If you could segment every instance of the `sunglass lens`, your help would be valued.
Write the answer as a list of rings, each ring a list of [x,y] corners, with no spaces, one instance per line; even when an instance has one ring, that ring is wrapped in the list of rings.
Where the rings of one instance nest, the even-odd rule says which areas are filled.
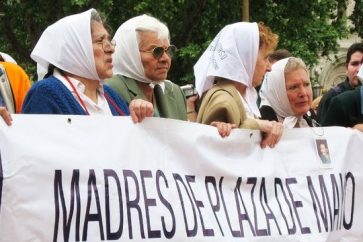
[[[158,59],[161,58],[164,53],[164,51],[163,47],[156,47],[155,49],[154,47],[153,53],[154,57]]]
[[[170,45],[167,49],[167,54],[171,57],[173,57],[176,51],[176,47],[174,45]]]

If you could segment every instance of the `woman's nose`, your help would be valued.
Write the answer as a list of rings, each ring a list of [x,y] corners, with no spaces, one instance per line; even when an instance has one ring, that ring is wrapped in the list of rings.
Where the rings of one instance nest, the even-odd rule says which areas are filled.
[[[171,59],[171,57],[167,54],[168,53],[164,51],[160,58],[159,57],[158,61],[166,62],[164,61],[170,61]]]
[[[309,91],[308,89],[309,87],[302,86],[300,89],[300,95],[303,97],[307,96]]]

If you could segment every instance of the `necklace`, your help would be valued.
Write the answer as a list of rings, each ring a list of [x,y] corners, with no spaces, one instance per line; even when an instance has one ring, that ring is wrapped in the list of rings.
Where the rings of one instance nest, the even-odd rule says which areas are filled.
[[[83,100],[80,96],[78,92],[71,81],[70,81],[68,76],[64,75],[65,78],[70,85],[72,89],[75,93],[79,101],[81,106],[82,106],[85,111],[88,116],[89,114],[88,110]],[[115,109],[120,116],[125,116],[125,114],[116,104],[111,97],[109,97],[105,92],[104,95],[108,103],[115,108]]]
[[[78,92],[71,81],[70,81],[68,76],[64,75],[65,78],[70,85],[72,89],[76,95],[81,105],[82,106],[86,113],[86,115],[90,115],[89,114],[88,110],[84,102],[80,96]]]

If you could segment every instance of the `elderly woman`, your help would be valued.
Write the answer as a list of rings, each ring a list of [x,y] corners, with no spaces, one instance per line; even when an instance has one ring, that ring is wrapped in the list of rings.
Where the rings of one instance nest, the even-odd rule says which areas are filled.
[[[170,68],[173,55],[176,50],[175,46],[170,44],[170,38],[169,31],[166,25],[155,18],[147,15],[142,15],[130,19],[121,25],[115,34],[114,39],[117,43],[113,57],[114,59],[114,77],[106,82],[115,89],[124,98],[127,103],[136,98],[139,98],[154,103],[154,116],[168,118],[183,120],[187,120],[186,100],[184,94],[179,86],[166,79]],[[193,103],[187,113],[193,114],[195,110]]]
[[[315,113],[311,110],[312,96],[312,89],[307,69],[305,63],[300,58],[290,57],[281,60],[272,65],[272,71],[268,75],[266,80],[262,85],[260,93],[261,97],[261,103],[260,110],[262,119],[273,120],[283,123],[284,127],[289,128],[315,126],[319,126],[317,122]]]
[[[113,73],[112,55],[114,51],[115,41],[110,41],[110,37],[99,15],[96,10],[91,9],[82,13],[66,17],[49,26],[43,33],[31,54],[31,58],[48,71],[45,79],[34,84],[27,95],[22,110],[23,113],[41,114],[64,114],[87,115],[129,115],[129,111],[126,104],[115,91],[109,87],[104,85],[104,79],[112,77]],[[131,114],[135,122],[141,120],[152,113],[152,105],[139,100],[130,105]]]
[[[282,134],[282,125],[277,122],[271,122],[258,119],[260,113],[256,103],[257,99],[257,94],[255,87],[260,85],[266,72],[271,68],[268,59],[268,54],[277,46],[277,36],[271,32],[271,30],[263,24],[241,22],[225,26],[215,38],[200,58],[194,67],[194,71],[197,91],[201,95],[206,92],[202,98],[202,102],[198,114],[197,122],[216,126],[222,137],[230,134],[232,128],[238,127],[240,128],[259,129],[265,133],[264,138],[261,143],[261,147],[271,146],[272,148],[277,143]]]

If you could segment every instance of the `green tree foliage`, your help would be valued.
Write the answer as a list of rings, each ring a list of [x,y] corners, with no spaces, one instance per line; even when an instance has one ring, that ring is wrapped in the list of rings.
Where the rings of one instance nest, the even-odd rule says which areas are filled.
[[[275,31],[279,34],[279,47],[287,49],[297,56],[301,57],[307,64],[311,65],[316,64],[319,57],[328,55],[329,53],[337,51],[338,45],[338,39],[347,36],[347,31],[346,22],[344,14],[346,6],[346,0],[331,0],[309,1],[291,0],[287,1],[279,0],[256,0],[252,2],[251,9],[253,16],[253,20],[258,21],[263,21]],[[271,11],[266,11],[267,8]]]
[[[363,38],[363,1],[361,0],[356,0],[355,3],[353,12],[351,16],[349,17],[352,22],[354,25],[351,30],[353,32],[357,32],[359,36]]]
[[[0,50],[10,54],[16,59],[21,66],[25,67],[28,73],[32,76],[36,73],[36,67],[34,62],[30,58],[30,54],[42,33],[47,26],[55,22],[59,19],[67,15],[77,13],[91,7],[103,9],[109,11],[112,7],[112,1],[110,0],[97,1],[77,0],[60,0],[56,1],[48,0],[2,0],[0,3],[0,27]]]
[[[0,50],[8,53],[15,57],[21,65],[25,66],[29,72],[35,73],[35,65],[30,59],[30,53],[45,28],[50,24],[64,16],[86,10],[91,7],[95,8],[105,15],[112,29],[116,30],[121,23],[134,16],[146,13],[153,15],[166,23],[171,31],[172,42],[179,48],[178,54],[174,59],[169,78],[180,84],[193,81],[193,66],[201,54],[213,38],[224,25],[242,20],[242,0],[165,0],[161,1],[149,0],[138,1],[132,0],[105,0],[101,1],[91,0],[35,0],[31,1],[21,0],[2,0],[0,4],[0,12],[4,14],[0,18]],[[286,48],[296,55],[301,57],[310,65],[315,64],[321,55],[327,55],[337,50],[337,40],[347,34],[345,11],[347,0],[254,0],[250,2],[250,11],[251,21],[263,21],[275,32],[279,34],[280,38],[279,48]],[[362,26],[362,3],[358,0],[354,11],[357,26]],[[356,28],[356,32],[363,31]]]

